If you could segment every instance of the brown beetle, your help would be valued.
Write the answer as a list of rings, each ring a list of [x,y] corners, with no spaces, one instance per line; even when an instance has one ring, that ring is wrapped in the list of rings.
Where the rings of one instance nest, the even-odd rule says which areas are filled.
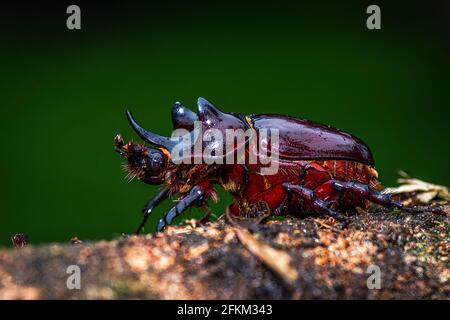
[[[371,202],[387,207],[393,207],[416,213],[417,208],[405,208],[399,203],[392,200],[390,195],[377,191],[380,186],[371,151],[364,142],[350,134],[328,126],[283,115],[267,114],[245,116],[221,111],[205,99],[199,97],[197,114],[177,102],[172,109],[172,121],[175,129],[186,129],[185,134],[174,138],[163,137],[143,129],[127,110],[128,119],[135,132],[152,147],[130,141],[126,145],[119,134],[115,139],[116,150],[127,159],[126,168],[130,175],[152,185],[164,184],[161,190],[147,202],[144,208],[144,218],[136,233],[139,233],[155,206],[170,195],[179,194],[179,201],[159,222],[157,230],[161,230],[177,216],[193,205],[202,206],[209,198],[218,199],[214,184],[219,184],[236,199],[229,208],[231,215],[257,215],[264,207],[274,215],[285,213],[313,212],[329,215],[342,220],[341,212],[353,209],[357,206],[365,207]],[[277,171],[272,174],[261,174],[262,169],[268,166],[262,163],[262,147],[251,148],[249,136],[236,142],[233,137],[230,151],[215,156],[213,163],[198,162],[204,155],[205,150],[213,145],[217,148],[223,147],[222,142],[199,139],[197,129],[201,132],[213,130],[226,136],[229,130],[251,130],[255,138],[261,138],[263,131],[278,132],[277,145],[273,136],[264,136],[265,150],[270,150],[278,156],[272,159],[272,164],[276,163]],[[180,145],[191,152],[182,159],[190,161],[178,163],[174,159],[174,150]],[[256,155],[256,162],[247,161],[251,155]],[[234,162],[223,161],[231,155]],[[437,207],[430,211],[442,212]],[[197,122],[200,128],[195,128]]]

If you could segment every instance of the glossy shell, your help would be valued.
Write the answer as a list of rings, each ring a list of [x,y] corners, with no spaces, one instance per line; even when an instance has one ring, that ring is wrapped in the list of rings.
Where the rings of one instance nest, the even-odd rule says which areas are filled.
[[[257,130],[264,128],[279,129],[279,155],[281,159],[292,160],[325,159],[349,160],[358,162],[373,166],[374,160],[371,152],[368,146],[361,140],[350,134],[337,129],[310,121],[282,115],[264,114],[251,116],[253,127]]]

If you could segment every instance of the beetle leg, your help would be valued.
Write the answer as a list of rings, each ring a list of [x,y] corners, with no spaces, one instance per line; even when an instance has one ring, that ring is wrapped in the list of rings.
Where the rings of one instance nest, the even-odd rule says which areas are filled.
[[[142,221],[135,233],[135,234],[139,234],[143,228],[153,209],[154,208],[165,199],[166,199],[169,193],[169,188],[165,187],[164,187],[147,202],[143,209],[143,212],[144,216]]]
[[[173,220],[173,219],[181,214],[189,207],[203,198],[205,191],[202,187],[198,186],[194,186],[191,190],[186,196],[176,203],[176,205],[169,210],[166,214],[159,222],[157,226],[157,232],[158,232],[164,229],[166,225],[170,224]]]
[[[424,211],[421,208],[413,207],[405,207],[400,203],[391,199],[391,194],[383,193],[377,191],[372,188],[366,184],[355,182],[347,182],[335,180],[331,180],[332,187],[337,191],[341,192],[348,191],[355,195],[368,200],[372,202],[383,206],[389,208],[397,208],[404,211],[411,213],[420,213]],[[439,208],[426,208],[431,212],[441,214],[444,212]]]
[[[303,186],[289,183],[284,183],[283,186],[288,193],[294,192],[304,200],[315,212],[331,216],[337,220],[342,222],[346,222],[346,218],[340,213],[330,208],[330,203],[321,199],[316,196],[314,191],[310,189]]]

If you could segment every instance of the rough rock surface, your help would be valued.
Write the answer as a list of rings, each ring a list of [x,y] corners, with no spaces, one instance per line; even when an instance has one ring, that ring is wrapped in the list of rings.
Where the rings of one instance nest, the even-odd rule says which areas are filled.
[[[427,213],[413,215],[396,211],[374,210],[369,213],[361,210],[358,214],[351,216],[347,228],[329,218],[311,217],[301,219],[289,218],[247,225],[248,232],[224,220],[199,226],[193,222],[180,226],[167,228],[166,232],[152,235],[125,237],[117,240],[92,243],[55,244],[0,250],[0,299],[89,299],[134,298],[167,299],[336,299],[448,299],[450,295],[450,217]],[[81,290],[68,290],[66,283],[69,276],[66,272],[68,265],[78,265],[81,270]],[[367,268],[371,265],[379,266],[381,273],[381,289],[367,289]]]

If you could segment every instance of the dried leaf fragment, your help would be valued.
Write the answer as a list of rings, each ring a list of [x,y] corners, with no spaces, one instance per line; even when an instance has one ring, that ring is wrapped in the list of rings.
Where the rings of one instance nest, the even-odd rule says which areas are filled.
[[[84,242],[77,237],[78,236],[73,236],[70,240],[72,245],[76,245],[81,244]]]
[[[240,242],[254,255],[258,258],[271,270],[288,283],[291,284],[297,280],[298,274],[297,270],[292,267],[291,262],[291,258],[288,253],[274,248],[257,240],[248,232],[242,229],[237,228],[233,228]]]
[[[11,237],[11,240],[13,244],[16,248],[22,248],[28,245],[28,235],[22,233],[18,233]]]
[[[424,204],[428,204],[434,199],[441,199],[446,201],[450,201],[450,193],[447,187],[426,182],[416,178],[412,178],[403,171],[399,171],[400,178],[396,181],[401,185],[393,188],[387,188],[383,190],[384,193],[395,194],[395,195],[404,194],[415,194],[415,198],[420,202]]]

